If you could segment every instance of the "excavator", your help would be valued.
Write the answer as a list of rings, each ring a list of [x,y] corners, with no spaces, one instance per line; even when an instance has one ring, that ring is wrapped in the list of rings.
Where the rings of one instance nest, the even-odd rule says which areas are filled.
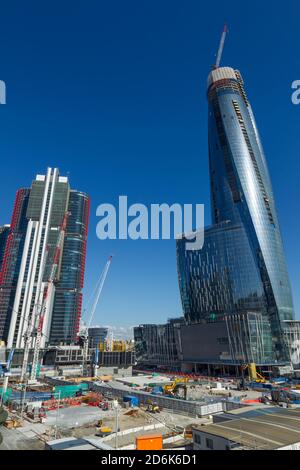
[[[164,388],[164,394],[167,395],[175,395],[178,388],[183,387],[184,389],[184,397],[186,400],[187,390],[187,384],[189,380],[188,378],[175,378],[175,380],[170,384],[165,385]]]

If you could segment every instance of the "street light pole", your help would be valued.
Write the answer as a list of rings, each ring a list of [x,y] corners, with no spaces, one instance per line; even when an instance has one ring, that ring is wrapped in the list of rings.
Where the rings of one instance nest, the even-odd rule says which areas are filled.
[[[26,391],[28,382],[26,380],[25,384],[22,384],[22,388],[23,388],[22,392],[21,405],[21,415],[20,413],[21,420],[22,422],[23,418],[24,408],[26,396]]]
[[[118,447],[118,438],[119,420],[119,408],[118,401],[116,400],[114,400],[114,405],[116,414],[115,419],[115,449],[119,448]]]

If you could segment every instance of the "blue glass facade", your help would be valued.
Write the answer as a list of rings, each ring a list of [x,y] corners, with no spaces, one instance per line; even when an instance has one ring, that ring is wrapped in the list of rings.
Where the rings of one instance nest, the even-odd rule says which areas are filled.
[[[252,110],[244,89],[243,81],[239,72],[227,67],[212,70],[208,79],[208,91],[209,113],[208,119],[209,135],[209,160],[211,191],[212,227],[206,229],[204,247],[199,251],[185,251],[185,239],[177,241],[177,258],[180,290],[186,321],[190,323],[203,322],[220,319],[233,314],[248,314],[252,312],[260,315],[264,325],[264,341],[272,346],[274,361],[288,361],[288,352],[283,338],[284,322],[294,319],[294,314],[291,290],[284,255],[280,230],[268,168]]]
[[[68,220],[60,269],[59,279],[56,285],[55,295],[50,334],[50,344],[54,344],[63,343],[68,344],[78,342],[77,334],[78,333],[82,307],[82,291],[84,279],[84,274],[86,254],[86,248],[89,213],[89,198],[85,193],[71,190],[69,196],[68,210],[70,214]]]
[[[251,249],[245,229],[241,224],[234,224],[228,221],[208,228],[205,232],[205,242],[202,250],[190,251],[185,251],[185,240],[178,242],[177,247],[177,255],[179,266],[178,270],[186,322],[193,323],[222,319],[226,313],[238,313],[242,311],[261,312],[267,312],[267,303],[260,277],[259,272],[253,258]]]
[[[152,324],[148,324],[140,325],[134,328],[135,354],[137,363],[149,366],[157,366],[155,367],[165,366],[176,369],[180,369],[180,326],[185,323],[183,318],[177,318],[175,319],[169,319],[168,323],[160,325]]]

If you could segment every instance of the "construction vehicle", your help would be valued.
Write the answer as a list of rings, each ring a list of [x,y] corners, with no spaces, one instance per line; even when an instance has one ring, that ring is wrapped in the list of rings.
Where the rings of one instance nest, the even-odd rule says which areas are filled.
[[[189,378],[185,377],[186,378],[177,378],[170,384],[165,385],[163,389],[165,395],[175,395],[178,389],[178,388],[182,387],[184,388],[184,392],[185,398],[186,400],[187,390],[187,383],[189,382]]]
[[[258,372],[255,363],[250,363],[242,366],[242,372],[247,369],[248,369],[249,379],[251,381],[253,381],[257,383],[266,383],[266,380],[264,376],[259,373]]]
[[[83,363],[82,372],[83,376],[87,375],[88,371],[88,357],[89,339],[89,335],[88,331],[93,319],[100,297],[105,281],[107,275],[112,261],[112,256],[110,256],[101,274],[95,289],[96,291],[94,302],[92,306],[89,318],[87,322],[82,324],[79,334],[79,338],[80,338],[83,344]],[[94,359],[94,370],[96,365]]]
[[[113,433],[112,428],[103,425],[103,420],[101,419],[97,421],[96,427],[97,431],[96,436],[100,437],[104,437]]]
[[[104,411],[108,411],[109,409],[109,403],[105,401],[104,402],[100,402],[98,406],[100,406],[98,407]]]
[[[36,379],[39,363],[40,348],[43,331],[44,320],[48,305],[51,300],[51,294],[53,293],[54,283],[56,278],[61,256],[63,246],[63,242],[68,219],[70,213],[67,211],[64,215],[63,220],[61,224],[57,241],[55,248],[53,260],[48,280],[45,287],[43,282],[38,296],[38,300],[35,306],[31,319],[29,320],[27,329],[24,336],[24,354],[20,381],[23,382],[27,372],[29,353],[31,345],[35,338],[32,364],[30,378],[33,383]],[[42,269],[42,276],[44,276],[47,256],[45,256]]]
[[[150,399],[149,402],[148,401],[146,411],[152,413],[159,413],[160,411],[160,409],[157,403],[153,402]]]

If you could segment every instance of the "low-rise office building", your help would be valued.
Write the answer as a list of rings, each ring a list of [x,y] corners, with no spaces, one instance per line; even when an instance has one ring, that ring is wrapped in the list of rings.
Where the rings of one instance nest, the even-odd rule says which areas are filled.
[[[193,444],[194,450],[300,450],[300,409],[287,409],[271,407],[247,411],[240,409],[214,417],[214,424],[203,426],[193,426]]]

